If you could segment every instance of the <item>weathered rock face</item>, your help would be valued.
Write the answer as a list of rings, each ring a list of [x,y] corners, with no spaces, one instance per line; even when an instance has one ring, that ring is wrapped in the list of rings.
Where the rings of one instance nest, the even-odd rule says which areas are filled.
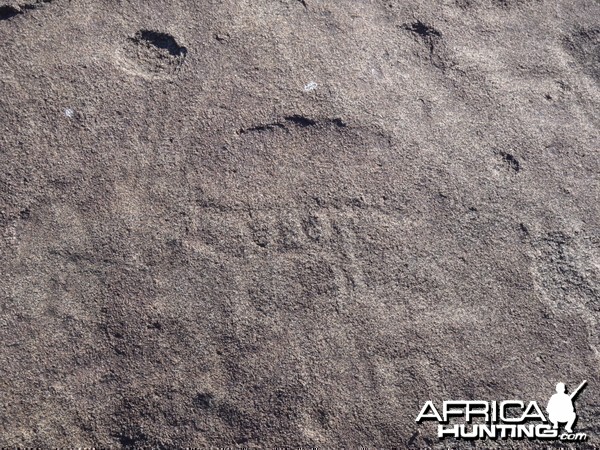
[[[559,380],[572,387],[587,378],[589,386],[577,400],[578,430],[589,434],[588,447],[600,446],[600,156],[598,151],[600,6],[594,1],[463,0],[436,2],[278,0],[128,1],[5,0],[0,6],[0,440],[0,446],[192,447],[196,446],[447,447],[452,441],[438,442],[433,425],[414,423],[424,400],[523,398],[545,403]],[[526,442],[485,442],[472,445],[529,447]]]

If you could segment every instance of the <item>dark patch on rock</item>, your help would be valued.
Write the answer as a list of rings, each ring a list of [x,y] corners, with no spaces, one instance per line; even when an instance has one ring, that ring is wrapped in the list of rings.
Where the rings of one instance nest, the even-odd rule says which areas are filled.
[[[294,114],[296,115],[286,116],[284,119],[289,122],[300,127],[308,127],[316,125],[317,123],[316,121],[302,115]]]
[[[186,47],[179,44],[173,36],[167,33],[145,29],[141,29],[134,36],[128,39],[129,44],[125,49],[126,55],[145,72],[152,74],[173,75],[179,72],[187,56],[188,51]]]
[[[55,0],[36,0],[33,2],[21,4],[10,4],[0,5],[0,21],[10,19],[18,15],[22,15],[26,12],[32,10],[37,9],[45,4],[51,3]]]
[[[274,122],[269,124],[259,125],[253,126],[246,129],[243,128],[239,130],[240,134],[259,132],[272,131],[276,129],[284,129],[286,128],[284,124],[280,122]]]
[[[198,393],[194,398],[193,402],[195,406],[201,409],[210,409],[214,404],[214,397],[212,394],[208,393]]]
[[[133,39],[136,43],[141,44],[149,45],[159,49],[166,50],[171,56],[176,57],[184,56],[188,53],[186,47],[180,46],[172,35],[166,33],[143,29],[143,30],[138,31]]]
[[[596,82],[600,83],[600,28],[591,28],[587,29],[580,29],[574,32],[569,36],[564,39],[565,47],[570,54]]]
[[[439,441],[435,426],[413,421],[426,399],[459,399],[547,401],[559,380],[570,388],[598,372],[600,299],[597,121],[598,102],[593,77],[597,4],[585,0],[557,15],[553,2],[523,1],[517,12],[501,7],[492,0],[462,1],[469,9],[429,0],[413,4],[391,0],[346,2],[281,0],[265,2],[128,0],[91,2],[4,0],[6,21],[0,22],[0,326],[1,392],[0,447],[55,448],[92,445],[98,448],[356,448],[441,448],[456,443]],[[589,448],[597,448],[600,389],[586,389],[576,401],[581,430],[589,434]],[[474,447],[538,449],[538,440],[487,440]],[[231,33],[231,41],[215,39],[214,33]],[[312,82],[319,86],[308,95],[302,88]]]
[[[20,214],[20,218],[24,220],[28,220],[30,218],[31,214],[31,212],[29,208],[24,208],[26,209],[21,210],[19,216]]]
[[[339,128],[345,128],[349,125],[340,118],[316,120],[300,115],[297,114],[293,115],[285,116],[282,121],[271,122],[271,123],[255,125],[247,128],[241,128],[238,130],[238,134],[243,134],[256,132],[260,133],[268,131],[283,130],[289,130],[288,124],[289,125],[300,128],[307,128],[328,125],[332,125]]]
[[[445,47],[442,37],[442,33],[433,27],[417,19],[415,22],[403,25],[403,29],[410,32],[413,36],[427,48],[427,54],[422,56],[428,59],[433,66],[445,72],[449,68],[453,67],[457,64],[451,60],[449,53]]]
[[[15,16],[23,13],[23,11],[19,8],[15,6],[11,5],[3,5],[1,6],[0,7],[0,20],[6,20],[10,19]]]
[[[441,37],[441,33],[431,26],[424,23],[419,20],[412,23],[404,25],[405,29],[414,33],[424,39],[428,39]]]
[[[337,118],[335,118],[331,120],[331,123],[339,127],[343,128],[347,127],[347,123],[342,120],[343,119]]]
[[[519,172],[521,167],[520,163],[516,158],[515,156],[509,153],[500,150],[499,154],[504,162],[511,170],[515,172]]]
[[[151,323],[147,326],[149,329],[156,330],[160,330],[162,329],[162,325],[160,322],[156,321]]]

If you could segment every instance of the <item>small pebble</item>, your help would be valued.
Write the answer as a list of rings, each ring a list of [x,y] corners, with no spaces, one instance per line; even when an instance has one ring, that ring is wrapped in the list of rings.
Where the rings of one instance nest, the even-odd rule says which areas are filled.
[[[317,88],[317,83],[313,81],[310,82],[304,86],[304,91],[307,92],[311,91]]]

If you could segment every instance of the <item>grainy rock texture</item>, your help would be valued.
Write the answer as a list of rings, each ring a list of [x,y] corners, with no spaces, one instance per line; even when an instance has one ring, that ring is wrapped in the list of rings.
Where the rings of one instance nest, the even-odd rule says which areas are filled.
[[[518,398],[546,403],[559,380],[573,387],[586,378],[589,384],[577,400],[578,429],[590,438],[577,448],[600,447],[600,163],[598,131],[600,112],[600,4],[594,0],[451,0],[408,2],[389,0],[171,0],[0,0],[0,446],[101,446],[114,448],[236,446],[257,447],[292,446],[406,448],[540,448],[540,441],[439,442],[434,424],[414,422],[425,400]]]

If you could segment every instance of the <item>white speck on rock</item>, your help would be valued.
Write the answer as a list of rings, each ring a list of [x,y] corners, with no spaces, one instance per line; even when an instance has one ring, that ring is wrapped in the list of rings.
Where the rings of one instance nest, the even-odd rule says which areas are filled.
[[[64,111],[65,116],[69,118],[73,118],[74,114],[74,110],[70,108],[66,108]]]
[[[311,91],[317,88],[318,86],[316,82],[312,81],[308,83],[304,86],[304,91],[307,92]]]

